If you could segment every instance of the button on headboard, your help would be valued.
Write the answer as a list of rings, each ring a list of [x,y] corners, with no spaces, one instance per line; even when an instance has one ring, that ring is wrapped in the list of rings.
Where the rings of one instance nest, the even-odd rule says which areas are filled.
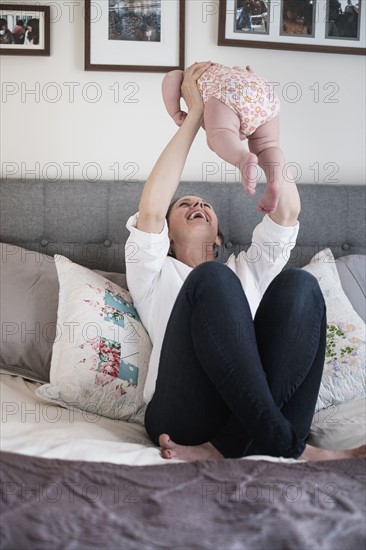
[[[94,269],[125,272],[125,253],[124,246],[129,233],[125,227],[128,217],[137,211],[143,183],[101,181],[97,182],[80,181],[38,182],[10,180],[0,182],[0,241],[14,244],[49,255],[62,254],[76,262]],[[298,184],[302,205],[299,239],[287,265],[302,266],[317,252],[328,245],[336,257],[351,254],[365,254],[365,209],[366,199],[364,186],[356,185]],[[219,260],[226,261],[229,255],[245,249],[250,242],[252,231],[263,216],[255,210],[256,203],[263,189],[263,185],[258,186],[257,194],[253,197],[247,196],[239,183],[181,182],[176,196],[191,194],[200,195],[213,205],[218,216],[220,228],[225,238],[225,245],[220,249]]]

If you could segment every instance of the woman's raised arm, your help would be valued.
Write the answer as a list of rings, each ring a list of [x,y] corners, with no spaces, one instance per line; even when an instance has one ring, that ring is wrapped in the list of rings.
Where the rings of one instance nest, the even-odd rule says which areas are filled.
[[[203,102],[197,86],[197,80],[209,66],[211,62],[194,63],[186,70],[182,86],[182,93],[188,108],[188,113],[185,121],[162,152],[144,186],[139,207],[139,216],[136,228],[149,233],[158,233],[162,231],[166,214],[172,198],[178,186],[190,148],[203,120]]]
[[[275,211],[270,214],[270,217],[278,224],[284,226],[292,226],[296,225],[298,216],[301,209],[300,196],[295,182],[292,177],[288,178],[283,182],[279,201]]]

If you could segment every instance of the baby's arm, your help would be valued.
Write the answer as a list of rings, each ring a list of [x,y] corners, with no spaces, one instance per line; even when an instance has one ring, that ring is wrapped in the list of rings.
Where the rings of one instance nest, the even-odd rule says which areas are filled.
[[[181,110],[180,106],[181,92],[181,87],[184,76],[184,72],[180,70],[175,70],[166,74],[163,80],[162,87],[162,92],[164,103],[169,114],[171,116],[178,126],[181,126],[187,115],[187,113]]]

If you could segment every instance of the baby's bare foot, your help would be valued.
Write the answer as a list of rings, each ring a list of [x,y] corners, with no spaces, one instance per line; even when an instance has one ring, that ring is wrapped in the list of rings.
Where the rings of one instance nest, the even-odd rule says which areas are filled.
[[[241,177],[243,186],[245,191],[250,195],[254,195],[257,182],[257,171],[258,159],[256,155],[252,153],[247,153],[245,161],[241,166]]]
[[[257,206],[257,210],[265,213],[269,214],[275,211],[277,207],[280,196],[281,190],[281,183],[274,182],[266,185],[265,190]]]
[[[335,451],[327,450],[311,446],[307,444],[303,453],[298,459],[299,460],[317,461],[324,460],[332,460],[352,458],[357,458],[366,457],[366,445],[361,446],[357,448],[350,449],[341,451]]]
[[[161,454],[163,458],[169,459],[173,458],[186,461],[205,460],[219,460],[224,458],[222,454],[210,443],[208,442],[201,445],[191,446],[186,446],[177,444],[170,439],[169,435],[163,433],[159,438],[159,442],[161,449]]]

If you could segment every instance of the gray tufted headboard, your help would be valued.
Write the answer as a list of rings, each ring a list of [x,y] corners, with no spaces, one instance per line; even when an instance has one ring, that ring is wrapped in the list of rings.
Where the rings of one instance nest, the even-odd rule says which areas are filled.
[[[94,269],[125,272],[125,254],[124,245],[128,235],[125,225],[129,216],[137,211],[143,183],[100,181],[96,182],[80,181],[37,182],[10,180],[0,182],[0,241],[14,244],[51,255],[58,253],[66,256],[76,262]],[[336,257],[349,254],[365,254],[365,234],[366,204],[365,187],[357,185],[300,184],[298,188],[301,196],[302,210],[300,217],[300,231],[297,244],[290,257],[288,266],[304,266],[317,251],[329,245]],[[254,209],[264,185],[259,185],[256,196],[251,198],[246,195],[239,183],[209,183],[181,182],[177,196],[188,194],[198,194],[214,205],[219,218],[220,228],[225,238],[225,245],[221,248],[219,260],[225,261],[230,254],[246,248],[250,242],[252,230],[263,216]],[[132,260],[134,249],[128,250],[128,258]]]

